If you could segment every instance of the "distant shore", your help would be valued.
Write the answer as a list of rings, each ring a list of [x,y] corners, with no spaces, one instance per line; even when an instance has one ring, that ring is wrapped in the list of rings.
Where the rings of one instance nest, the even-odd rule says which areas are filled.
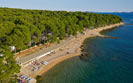
[[[72,41],[71,39],[71,42],[65,45],[59,49],[54,52],[55,53],[50,54],[50,56],[48,56],[44,57],[37,61],[41,61],[43,60],[48,61],[49,64],[41,67],[38,71],[34,72],[30,71],[29,72],[25,72],[26,70],[26,68],[22,68],[21,70],[21,74],[25,74],[33,78],[34,78],[39,75],[43,75],[49,70],[61,62],[67,59],[72,58],[72,57],[81,55],[81,48],[80,48],[86,38],[99,36],[102,37],[107,37],[105,36],[100,34],[101,31],[111,29],[118,26],[124,25],[124,23],[116,23],[118,24],[114,24],[103,27],[101,27],[94,29],[91,30],[87,29],[84,31],[84,34],[79,33]],[[28,68],[27,69],[28,71]]]

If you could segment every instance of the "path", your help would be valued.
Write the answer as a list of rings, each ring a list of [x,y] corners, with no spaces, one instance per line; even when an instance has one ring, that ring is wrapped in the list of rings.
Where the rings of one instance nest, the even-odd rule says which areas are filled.
[[[49,52],[53,50],[58,49],[63,46],[66,45],[71,42],[74,38],[75,37],[71,37],[67,39],[60,43],[55,46],[50,47],[47,49],[45,49],[45,48],[37,52],[27,56],[19,58],[17,61],[18,61],[22,64],[24,64],[31,60],[32,60],[39,56]]]

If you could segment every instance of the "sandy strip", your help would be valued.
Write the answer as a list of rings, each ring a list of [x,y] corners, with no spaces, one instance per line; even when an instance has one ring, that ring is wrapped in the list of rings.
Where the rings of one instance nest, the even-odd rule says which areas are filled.
[[[71,54],[70,54],[66,56],[63,56],[57,59],[54,60],[56,61],[52,63],[47,66],[42,70],[38,73],[38,75],[42,75],[43,74],[44,76],[45,72],[46,72],[61,62],[65,60],[69,59],[73,57],[81,55],[80,54],[80,52],[77,53]],[[33,75],[33,77],[36,77],[36,75]],[[46,69],[46,67],[47,67],[47,68]]]
[[[45,66],[41,66],[41,68],[36,72],[28,71],[30,70],[26,68],[22,68],[21,70],[21,74],[25,74],[30,77],[34,78],[38,75],[42,75],[56,65],[65,60],[73,57],[78,56],[81,54],[81,50],[80,47],[86,38],[98,36],[104,37],[104,35],[101,35],[100,32],[104,30],[111,29],[118,26],[124,25],[124,23],[120,23],[116,24],[113,24],[108,26],[97,28],[98,29],[88,30],[88,29],[84,31],[85,33],[85,35],[81,34],[78,34],[76,38],[75,36],[75,39],[72,40],[71,43],[68,44],[63,46],[64,47],[60,47],[64,50],[60,51],[60,50],[55,51],[55,53],[50,55],[50,56],[45,57],[41,59],[40,60],[40,61],[44,60],[49,62],[49,64]]]

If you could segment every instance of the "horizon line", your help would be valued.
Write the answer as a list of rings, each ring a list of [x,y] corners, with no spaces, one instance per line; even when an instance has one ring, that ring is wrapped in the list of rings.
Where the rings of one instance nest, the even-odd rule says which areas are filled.
[[[87,10],[89,11],[85,10],[72,10],[58,9],[53,10],[51,9],[45,9],[33,8],[34,9],[30,8],[21,8],[7,7],[0,7],[1,8],[6,8],[17,9],[30,10],[42,10],[55,11],[61,11],[74,12],[88,12],[97,13],[101,12],[106,13],[124,13],[124,12],[128,13],[133,12],[133,11],[91,11]]]

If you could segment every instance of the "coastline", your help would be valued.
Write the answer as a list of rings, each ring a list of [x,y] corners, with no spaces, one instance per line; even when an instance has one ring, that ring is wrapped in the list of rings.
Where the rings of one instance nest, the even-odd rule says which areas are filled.
[[[44,75],[49,70],[61,62],[70,58],[75,57],[75,56],[80,56],[81,53],[81,49],[78,49],[78,52],[77,53],[73,53],[73,54],[67,54],[67,56],[63,56],[58,58],[58,59],[55,60],[55,62],[47,66],[47,68],[44,69],[38,73],[38,75]],[[107,37],[105,35],[101,35],[100,32],[102,32],[103,30],[108,30],[109,29],[115,28],[119,26],[124,25],[124,23],[118,23],[119,24],[109,25],[110,26],[100,27],[100,28],[94,29],[92,31],[94,30],[95,31],[97,32],[97,35],[95,34],[95,35],[92,35],[87,37],[88,39],[89,37],[96,37],[96,36],[100,36],[100,37]],[[85,39],[83,39],[83,41],[81,41],[83,43],[86,38]],[[35,77],[36,75],[32,77]],[[80,45],[81,46],[82,44]],[[108,36],[107,36],[108,37]]]
[[[46,59],[49,63],[49,64],[40,68],[37,72],[29,72],[31,73],[27,72],[29,73],[23,71],[24,68],[22,68],[23,73],[22,71],[22,74],[26,74],[31,77],[34,78],[39,75],[43,75],[52,68],[61,62],[68,59],[73,57],[78,56],[81,54],[81,48],[80,48],[86,38],[99,36],[102,37],[107,37],[105,36],[100,34],[101,31],[110,29],[114,28],[118,26],[124,25],[124,23],[116,23],[118,24],[113,24],[108,26],[102,27],[96,28],[98,29],[88,30],[88,29],[84,31],[86,33],[84,34],[78,34],[76,38],[75,38],[69,43],[62,47],[60,47],[64,50],[59,49],[55,51],[56,52],[50,55],[51,56],[43,57],[48,59]],[[42,60],[46,60],[42,58],[40,61]],[[52,58],[49,58],[50,57]]]

